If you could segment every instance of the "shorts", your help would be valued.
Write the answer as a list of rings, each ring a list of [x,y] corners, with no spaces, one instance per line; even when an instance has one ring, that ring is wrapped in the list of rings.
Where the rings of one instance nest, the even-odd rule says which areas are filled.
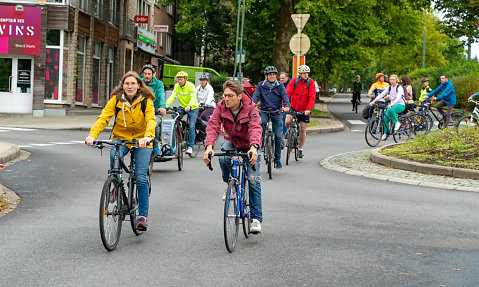
[[[310,116],[308,115],[297,115],[297,119],[299,123],[300,122],[309,123],[310,121]]]

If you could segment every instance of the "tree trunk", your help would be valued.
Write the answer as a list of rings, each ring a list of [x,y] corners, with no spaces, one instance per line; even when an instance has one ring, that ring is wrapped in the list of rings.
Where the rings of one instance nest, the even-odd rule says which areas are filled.
[[[279,10],[279,22],[277,27],[275,43],[273,54],[272,65],[276,67],[279,72],[285,72],[289,74],[290,69],[290,55],[289,42],[292,36],[292,24],[293,22],[291,16],[294,10],[294,6],[297,0],[280,0],[281,6]]]

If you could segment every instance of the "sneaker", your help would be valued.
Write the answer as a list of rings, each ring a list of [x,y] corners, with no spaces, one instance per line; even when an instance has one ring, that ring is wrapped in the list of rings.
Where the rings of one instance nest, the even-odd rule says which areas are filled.
[[[184,152],[187,154],[192,154],[193,150],[192,151],[192,147],[188,147],[186,151]]]
[[[387,138],[387,134],[383,134],[381,138],[382,141],[385,141]]]
[[[361,105],[361,101],[360,102],[359,100],[358,105]]]
[[[154,154],[158,156],[161,156],[161,150],[159,146],[160,145],[155,145],[154,150]]]
[[[147,218],[143,216],[139,216],[137,220],[137,230],[142,231],[146,231],[147,229],[148,224],[147,223]]]
[[[253,219],[251,223],[250,229],[250,233],[254,234],[258,234],[261,233],[261,224],[258,219]]]
[[[297,157],[299,158],[303,158],[304,157],[303,150],[304,149],[298,149],[298,153]]]
[[[401,125],[401,124],[399,121],[395,123],[394,127],[394,131],[396,131],[400,129]]]
[[[283,168],[281,162],[280,161],[276,161],[275,164],[275,168],[278,169],[282,169]]]
[[[116,202],[117,198],[117,190],[118,189],[114,188],[110,190],[109,197],[109,202],[112,203]]]

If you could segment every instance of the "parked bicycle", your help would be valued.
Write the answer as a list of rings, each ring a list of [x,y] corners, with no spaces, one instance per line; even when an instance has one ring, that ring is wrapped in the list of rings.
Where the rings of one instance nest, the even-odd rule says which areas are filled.
[[[272,166],[274,162],[275,156],[275,136],[273,131],[272,116],[278,114],[282,112],[281,110],[277,110],[273,111],[269,110],[260,110],[260,112],[265,114],[269,117],[266,126],[266,130],[264,136],[264,152],[263,150],[265,162],[267,165],[268,174],[270,179],[272,179]]]
[[[387,110],[388,102],[378,102],[373,105],[374,108],[373,115],[370,119],[365,129],[365,137],[366,141],[369,146],[374,147],[378,145],[384,133],[385,133],[384,128],[384,116]],[[388,127],[388,135],[392,135],[396,143],[404,142],[408,140],[413,133],[412,126],[410,120],[407,116],[403,115],[398,115],[398,120],[401,124],[400,128],[396,131],[392,131],[392,126]]]
[[[102,190],[99,209],[99,222],[101,239],[104,246],[108,251],[114,250],[118,244],[121,233],[122,223],[128,215],[134,234],[140,235],[144,232],[137,229],[137,219],[139,215],[138,202],[138,190],[136,185],[135,164],[135,159],[134,152],[138,145],[138,141],[124,141],[120,140],[108,141],[93,141],[93,147],[101,150],[109,146],[115,150],[113,165],[105,182]],[[128,166],[125,162],[120,156],[120,146],[124,145],[132,145],[129,150],[130,156],[130,162]],[[151,192],[151,182],[150,177],[152,169],[148,169],[147,176],[147,182],[150,194]],[[129,174],[127,182],[128,193],[125,189],[123,175],[123,171]]]
[[[286,134],[287,141],[286,145],[287,149],[286,158],[286,165],[289,165],[289,160],[291,151],[294,151],[294,157],[296,161],[298,161],[299,143],[299,133],[300,131],[299,122],[297,118],[298,115],[304,115],[304,112],[297,112],[291,109],[288,113],[292,115],[292,119],[289,127]]]
[[[469,115],[464,116],[457,122],[456,127],[458,129],[459,133],[462,129],[471,127],[478,128],[479,126],[479,107],[478,109],[479,102],[473,100],[469,100],[469,102],[475,104],[473,112]]]
[[[251,226],[249,199],[249,190],[247,178],[247,166],[246,164],[249,160],[248,153],[240,152],[236,150],[222,150],[222,153],[215,153],[215,156],[230,156],[232,169],[225,194],[224,214],[223,215],[224,238],[226,247],[229,252],[233,252],[235,248],[237,241],[240,220],[242,221],[244,237],[247,238],[250,236],[250,224]],[[208,166],[211,171],[213,170],[211,163],[211,151],[208,156],[210,160]],[[253,172],[255,170],[254,164],[252,165]]]

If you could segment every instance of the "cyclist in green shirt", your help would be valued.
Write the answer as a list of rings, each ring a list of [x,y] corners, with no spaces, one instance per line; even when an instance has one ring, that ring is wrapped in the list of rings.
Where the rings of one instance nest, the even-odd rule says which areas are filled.
[[[468,100],[470,101],[474,99],[479,98],[479,92],[478,92],[474,94],[469,97]]]
[[[175,84],[173,93],[168,99],[166,103],[167,109],[171,105],[176,98],[178,98],[181,107],[180,114],[182,116],[187,113],[189,124],[189,138],[188,147],[185,153],[190,154],[192,153],[192,149],[194,145],[195,139],[195,126],[196,120],[198,116],[198,108],[199,106],[195,89],[195,85],[187,80],[188,79],[188,75],[185,71],[181,71],[176,74],[175,78],[177,79],[178,83]]]

